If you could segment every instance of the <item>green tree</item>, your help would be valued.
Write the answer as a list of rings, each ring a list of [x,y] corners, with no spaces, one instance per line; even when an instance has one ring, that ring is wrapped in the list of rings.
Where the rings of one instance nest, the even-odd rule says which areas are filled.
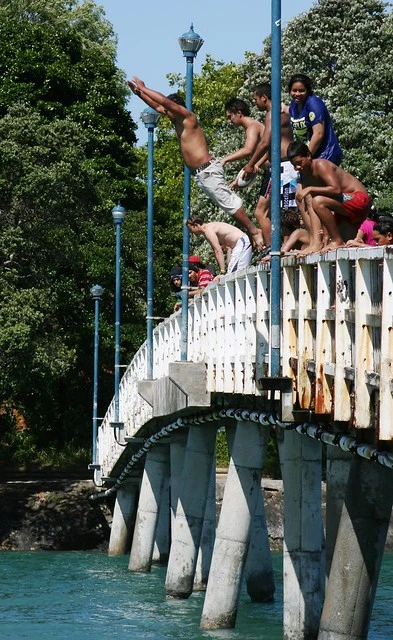
[[[93,3],[61,0],[11,0],[0,2],[0,32],[4,45],[0,52],[0,357],[0,415],[3,427],[7,429],[15,412],[22,416],[39,444],[90,441],[91,389],[93,333],[93,306],[89,290],[96,281],[103,285],[101,354],[103,363],[101,385],[102,412],[106,410],[113,388],[114,228],[110,212],[118,197],[130,213],[124,225],[124,268],[127,285],[124,289],[124,362],[128,360],[141,343],[144,312],[139,293],[145,277],[140,263],[135,268],[133,249],[142,245],[145,183],[137,178],[138,159],[134,149],[135,126],[125,105],[128,94],[123,75],[115,66],[116,43],[111,26]],[[139,216],[140,225],[136,227],[133,219]]]

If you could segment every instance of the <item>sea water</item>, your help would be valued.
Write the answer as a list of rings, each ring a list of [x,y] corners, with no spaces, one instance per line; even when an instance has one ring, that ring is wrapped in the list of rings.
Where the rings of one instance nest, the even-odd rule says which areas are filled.
[[[150,574],[136,574],[128,571],[128,557],[108,557],[106,553],[90,552],[0,552],[0,640],[88,640],[94,638],[120,640],[197,640],[209,638],[213,640],[282,640],[282,567],[281,553],[273,554],[276,584],[276,595],[273,604],[255,604],[250,601],[244,587],[241,592],[236,629],[210,632],[200,631],[199,626],[204,597],[204,593],[195,593],[187,600],[166,600],[164,592],[165,567],[153,567]],[[369,634],[369,640],[386,640],[393,637],[393,554],[385,554]]]

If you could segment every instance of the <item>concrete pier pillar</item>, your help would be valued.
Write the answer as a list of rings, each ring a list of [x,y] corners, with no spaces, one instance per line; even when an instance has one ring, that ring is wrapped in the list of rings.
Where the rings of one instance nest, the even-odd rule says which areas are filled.
[[[249,541],[251,525],[261,484],[261,475],[268,435],[268,429],[250,421],[238,422],[231,453],[231,457],[217,532],[201,621],[201,628],[206,629],[231,628],[236,624],[237,605]]]
[[[177,503],[179,498],[180,490],[182,483],[183,468],[188,436],[188,428],[186,429],[182,429],[171,435],[170,454],[170,500],[171,522],[171,538],[173,538],[174,527],[176,516]]]
[[[254,515],[252,519],[250,540],[245,567],[245,578],[248,595],[253,602],[268,602],[273,600],[275,588],[273,569],[265,512],[263,492],[261,487],[259,487],[256,506]]]
[[[117,491],[109,542],[108,555],[112,556],[125,555],[130,549],[136,504],[136,500],[139,483],[137,480],[127,480]]]
[[[193,587],[193,591],[203,591],[206,589],[215,539],[216,525],[216,466],[215,459],[212,468],[203,524],[195,574]]]
[[[284,582],[284,611],[283,622],[284,640],[310,640],[317,637],[324,593],[324,569],[322,561],[323,531],[321,503],[321,443],[302,435],[277,428],[277,432],[284,493],[284,529],[283,560]]]
[[[273,599],[275,587],[272,560],[269,542],[266,520],[263,493],[261,485],[258,491],[256,506],[251,525],[250,541],[247,553],[247,557],[244,572],[247,590],[251,600],[255,602],[267,602]],[[236,427],[232,425],[226,427],[226,433],[229,453],[231,454],[236,432]],[[266,447],[270,436],[270,430],[266,427],[262,434],[266,439]]]
[[[169,555],[170,541],[170,517],[169,494],[169,474],[164,480],[164,484],[161,496],[161,500],[155,537],[152,560],[153,563],[163,565],[167,564]]]
[[[166,578],[165,589],[167,597],[188,598],[192,592],[196,565],[202,530],[209,486],[214,457],[216,436],[216,427],[211,422],[200,425],[191,425],[189,430],[184,461],[182,478],[176,510],[176,516]]]
[[[338,529],[347,486],[351,463],[353,459],[353,454],[343,451],[339,448],[334,446],[327,446],[326,451],[326,536],[325,549],[326,565],[325,569],[327,578],[329,576]]]
[[[322,615],[318,640],[366,640],[384,548],[392,507],[393,491],[392,474],[391,470],[365,460],[353,458],[331,567],[325,602]]]
[[[147,453],[141,486],[139,502],[128,568],[130,571],[149,572],[151,568],[153,550],[159,510],[165,478],[169,475],[169,447],[166,445],[156,445]]]

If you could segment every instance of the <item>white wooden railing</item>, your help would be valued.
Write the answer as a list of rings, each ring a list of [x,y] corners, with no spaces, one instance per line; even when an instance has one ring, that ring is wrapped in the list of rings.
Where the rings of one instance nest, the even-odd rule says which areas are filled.
[[[374,427],[379,440],[393,440],[393,248],[342,249],[322,256],[317,255],[298,261],[293,256],[282,259],[282,299],[281,352],[282,374],[294,380],[294,400],[300,409],[311,410],[317,415],[328,415],[333,420],[361,429]],[[269,318],[270,268],[264,265],[226,276],[220,284],[211,283],[202,295],[195,297],[189,308],[188,361],[205,362],[207,391],[228,394],[259,395],[258,379],[269,375]],[[138,394],[138,381],[146,378],[146,342],[138,351],[121,380],[119,394],[120,420],[125,423],[123,437],[132,437],[152,415],[152,407]],[[153,378],[157,379],[168,375],[169,363],[180,361],[180,315],[179,311],[157,326],[154,332],[154,353]],[[116,441],[111,424],[114,418],[113,400],[99,429],[97,447],[98,461],[105,476],[109,473],[123,449]]]

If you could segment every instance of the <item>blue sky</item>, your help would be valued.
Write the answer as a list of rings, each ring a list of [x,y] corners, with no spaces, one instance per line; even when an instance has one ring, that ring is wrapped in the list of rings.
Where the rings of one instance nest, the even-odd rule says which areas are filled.
[[[163,0],[96,0],[96,3],[104,8],[107,19],[111,22],[118,37],[118,66],[125,70],[128,78],[135,75],[145,81],[146,85],[164,93],[170,92],[165,75],[172,72],[185,74],[185,61],[178,43],[178,37],[188,30],[192,22],[195,31],[204,39],[204,43],[194,63],[194,71],[198,73],[206,55],[210,54],[215,59],[238,63],[243,60],[245,50],[257,53],[261,51],[263,40],[271,30],[271,0],[252,0],[246,3],[238,0]],[[293,17],[307,10],[314,4],[313,0],[282,0],[281,7],[283,26]],[[146,143],[147,138],[145,127],[140,122],[140,114],[145,105],[138,97],[132,96],[129,106],[134,120],[140,125],[137,134],[140,144]]]

